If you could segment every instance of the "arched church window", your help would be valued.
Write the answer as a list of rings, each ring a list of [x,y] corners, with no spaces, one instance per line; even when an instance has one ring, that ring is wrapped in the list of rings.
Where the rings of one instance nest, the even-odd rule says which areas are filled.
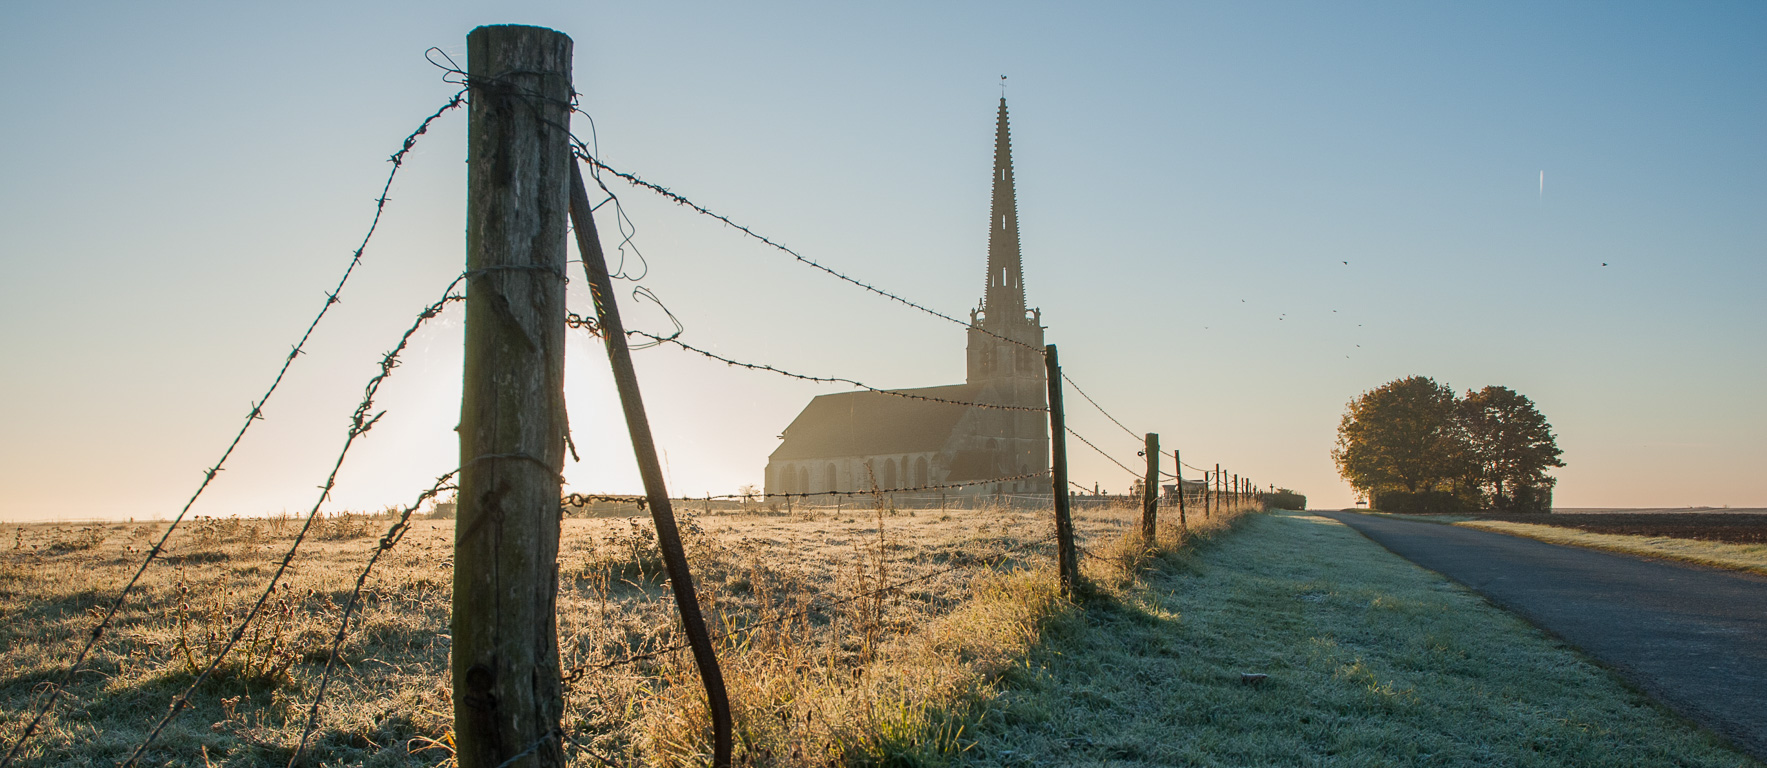
[[[915,460],[913,476],[912,487],[917,487],[932,484],[930,478],[927,458],[923,456]]]
[[[802,493],[810,492],[810,479],[808,467],[800,467],[798,470],[797,481],[795,485],[795,492]]]
[[[837,471],[834,463],[827,463],[825,470],[825,491],[836,491],[840,489],[837,486]]]
[[[897,488],[897,463],[894,457],[886,460],[883,470],[882,484],[882,488],[886,490],[892,490]]]

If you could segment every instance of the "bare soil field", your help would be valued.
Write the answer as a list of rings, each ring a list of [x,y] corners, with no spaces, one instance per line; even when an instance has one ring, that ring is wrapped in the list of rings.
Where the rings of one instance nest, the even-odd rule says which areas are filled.
[[[679,515],[703,605],[716,634],[738,726],[738,753],[745,764],[804,765],[931,756],[956,749],[970,712],[1002,669],[1036,641],[1041,622],[1062,604],[1055,585],[1052,513],[1045,509],[892,510],[880,507],[776,511],[762,508]],[[558,628],[573,765],[697,763],[710,744],[703,694],[682,638],[648,517],[566,518],[559,560]],[[200,669],[208,665],[260,594],[301,524],[293,519],[204,518],[184,523],[130,597],[107,635],[24,751],[22,765],[111,766],[126,758]],[[453,522],[419,519],[369,578],[307,749],[310,764],[378,766],[445,765],[452,756],[448,663]],[[299,744],[347,597],[390,519],[346,514],[319,521],[260,617],[144,757],[147,765],[283,766]],[[17,524],[0,552],[0,749],[14,741],[167,523]],[[1109,579],[1140,510],[1118,508],[1076,510],[1076,527],[1091,578]],[[1191,524],[1204,533],[1229,515]]]
[[[1552,514],[1477,514],[1474,519],[1574,528],[1593,533],[1679,538],[1734,543],[1758,544],[1767,543],[1767,512],[1582,512],[1568,513],[1556,511]]]

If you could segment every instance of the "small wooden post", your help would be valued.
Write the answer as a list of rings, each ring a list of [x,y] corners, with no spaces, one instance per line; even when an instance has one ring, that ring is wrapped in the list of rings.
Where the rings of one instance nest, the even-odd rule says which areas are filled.
[[[1225,511],[1224,505],[1226,501],[1225,497],[1226,487],[1225,477],[1218,462],[1215,469],[1216,499],[1216,511]]]
[[[1143,500],[1142,532],[1145,546],[1150,547],[1154,546],[1156,539],[1159,478],[1159,441],[1157,433],[1146,433],[1144,440],[1144,450],[1146,461]]]
[[[1181,531],[1188,532],[1185,504],[1185,491],[1182,475],[1183,466],[1180,450],[1174,449],[1174,473],[1178,491],[1177,496],[1180,525]]]
[[[1052,492],[1055,510],[1059,580],[1063,594],[1072,597],[1078,581],[1077,553],[1075,546],[1067,490],[1069,483],[1065,436],[1065,420],[1062,402],[1061,375],[1056,346],[1051,344],[1046,346],[1045,354],[1051,434],[1052,460]]]
[[[463,397],[459,428],[460,466],[455,545],[451,655],[456,760],[461,768],[564,766],[562,741],[555,737],[564,710],[555,616],[561,487],[566,428],[563,391],[565,332],[565,270],[571,153],[566,132],[571,94],[572,39],[559,32],[532,26],[483,26],[468,34],[469,86],[466,321]]]

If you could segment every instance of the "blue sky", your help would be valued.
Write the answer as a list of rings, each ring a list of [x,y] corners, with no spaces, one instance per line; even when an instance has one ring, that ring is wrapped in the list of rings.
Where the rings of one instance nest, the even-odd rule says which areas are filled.
[[[1156,431],[1193,461],[1299,489],[1327,507],[1352,501],[1327,456],[1345,401],[1396,377],[1426,374],[1462,390],[1499,383],[1532,397],[1555,427],[1566,459],[1556,500],[1565,506],[1767,505],[1767,343],[1767,46],[1767,8],[1757,4],[950,4],[418,3],[160,4],[16,2],[0,8],[0,327],[3,519],[169,515],[196,486],[323,298],[363,233],[396,143],[454,91],[422,57],[434,45],[464,61],[465,33],[485,22],[551,25],[576,39],[576,81],[607,162],[665,185],[826,263],[958,316],[981,295],[995,101],[1008,74],[1029,303],[1040,307],[1070,375],[1136,431]],[[375,360],[463,264],[464,112],[440,119],[403,171],[364,266],[198,514],[308,509]],[[644,280],[688,326],[684,339],[735,357],[890,386],[932,386],[962,379],[962,330],[829,281],[715,223],[618,186],[651,270]],[[638,360],[675,491],[695,495],[757,482],[776,434],[818,389],[654,349]],[[451,315],[423,333],[382,396],[389,417],[355,451],[335,499],[353,509],[400,502],[453,465],[459,384],[459,318]],[[574,491],[635,491],[637,483],[599,349],[582,339],[572,347],[567,386],[582,462],[566,469]],[[1071,423],[1125,461],[1138,446],[1076,399]],[[1120,490],[1129,476],[1077,445],[1075,477]],[[630,307],[634,324],[661,327],[657,312]]]

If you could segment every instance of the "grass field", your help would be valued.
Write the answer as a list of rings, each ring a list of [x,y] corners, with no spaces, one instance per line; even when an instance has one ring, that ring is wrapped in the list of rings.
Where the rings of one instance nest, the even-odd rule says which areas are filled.
[[[1142,578],[1075,611],[1054,618],[1028,657],[1004,676],[1004,690],[983,720],[967,759],[974,765],[1423,766],[1751,766],[1757,763],[1621,683],[1610,673],[1475,595],[1392,555],[1339,523],[1315,516],[1289,513],[1250,518],[1242,531],[1192,552],[1163,556]],[[1244,684],[1241,673],[1267,674],[1262,684]]]
[[[744,764],[802,766],[901,759],[939,762],[957,753],[997,674],[1024,655],[1049,617],[1071,608],[1056,593],[1047,509],[899,510],[863,507],[782,512],[760,509],[683,517],[684,537],[714,632],[764,623],[762,630],[732,634],[719,648],[738,723],[738,756]],[[696,672],[684,650],[599,671],[593,668],[680,641],[649,518],[565,519],[560,561],[559,633],[564,668],[590,668],[567,692],[567,726],[577,737],[574,764],[693,764],[708,749],[710,731]],[[126,756],[197,669],[207,664],[265,582],[298,526],[290,519],[199,519],[179,529],[100,649],[26,752],[30,766],[110,766]],[[447,664],[452,521],[419,521],[370,578],[360,619],[343,648],[309,764],[384,766],[445,765],[451,754]],[[148,765],[283,766],[298,741],[344,598],[389,521],[362,514],[323,519],[265,614],[149,754]],[[0,739],[10,742],[165,523],[19,526],[0,555]],[[1081,539],[1109,552],[1131,527],[1139,511],[1116,507],[1076,512]],[[912,585],[835,605],[828,603],[913,578]],[[1113,563],[1093,557],[1086,569],[1106,576]]]
[[[1078,512],[1089,596],[1080,606],[1060,598],[1053,579],[1047,510],[930,510],[864,509],[722,513],[683,520],[691,557],[714,630],[773,623],[723,639],[720,651],[737,718],[738,764],[771,766],[1140,764],[1257,765],[1747,765],[1746,761],[1509,617],[1318,518],[1223,515],[1194,523],[1190,537],[1164,526],[1160,554],[1149,555],[1130,534],[1139,511],[1120,508]],[[110,766],[126,755],[237,620],[294,533],[291,520],[200,520],[179,533],[99,652],[27,751],[28,766]],[[361,621],[344,647],[308,765],[393,767],[450,764],[450,699],[446,679],[451,521],[420,521],[370,581]],[[238,768],[284,765],[298,739],[344,596],[387,522],[363,515],[324,520],[266,615],[150,752],[147,764]],[[20,527],[0,564],[0,736],[9,742],[161,524]],[[560,638],[564,667],[596,667],[679,640],[653,539],[643,518],[567,519],[561,557]],[[710,734],[696,674],[685,651],[587,673],[566,694],[572,765],[703,765]],[[828,603],[916,577],[908,587],[834,605]],[[1269,673],[1262,687],[1241,686],[1239,672]],[[1245,530],[1208,544],[1238,519]]]

